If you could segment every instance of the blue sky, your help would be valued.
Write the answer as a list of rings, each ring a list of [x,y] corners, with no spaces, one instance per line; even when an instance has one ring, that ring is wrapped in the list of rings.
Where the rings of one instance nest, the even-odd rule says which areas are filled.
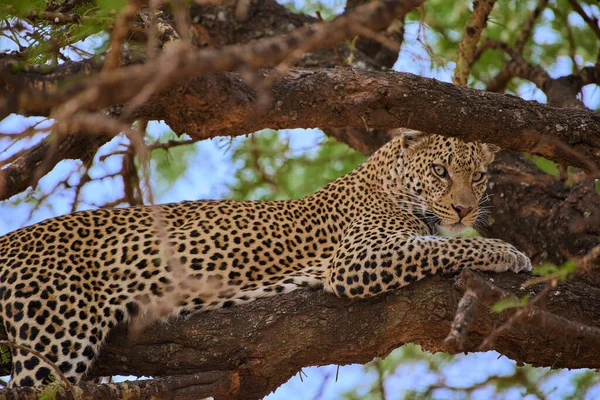
[[[196,144],[196,155],[183,177],[173,186],[161,191],[159,186],[156,198],[158,203],[225,197],[228,193],[227,184],[233,182],[236,165],[231,160],[228,139],[217,138]],[[339,380],[335,383],[336,366],[312,367],[304,369],[306,376],[296,376],[267,398],[271,400],[298,399],[312,399],[321,392],[321,399],[338,399],[344,391],[357,387],[368,390],[376,375],[366,372],[362,366],[352,365],[339,368]],[[72,191],[61,191],[54,194],[36,210],[32,212],[33,198],[31,192],[21,196],[18,202],[11,201],[0,203],[0,235],[46,218],[71,212]],[[464,386],[483,381],[491,374],[503,375],[513,373],[514,362],[493,352],[457,357],[451,365],[444,369],[443,376],[450,385]],[[415,44],[416,24],[409,24],[402,52],[394,68],[399,71],[409,72],[450,82],[453,64],[445,68],[431,69],[428,55],[421,45]],[[436,377],[423,363],[411,363],[401,366],[386,382],[386,387],[391,399],[400,399],[406,390],[417,390]],[[90,208],[121,196],[122,187],[118,179],[107,179],[85,186],[82,197],[82,208]],[[63,178],[68,177],[71,184],[77,184],[79,163],[71,161],[61,162],[54,171],[39,182],[41,192],[48,192]],[[289,130],[282,133],[290,136],[293,148],[300,149],[310,147],[323,137],[319,130]],[[35,120],[12,115],[0,123],[0,133],[16,133]],[[89,173],[93,178],[117,172],[121,166],[118,157],[112,157],[101,163],[96,163]],[[547,383],[558,387],[548,399],[562,399],[569,388],[569,378],[574,373],[565,371]],[[520,97],[545,102],[545,95],[532,84],[524,83],[519,90]],[[583,98],[588,107],[597,108],[600,104],[600,92],[596,87],[588,86],[583,90]],[[563,56],[549,71],[553,77],[569,74],[571,70],[571,59]],[[20,148],[30,145],[32,141],[24,141],[3,153],[10,141],[0,138],[0,161]],[[170,130],[164,123],[152,122],[148,129],[155,137]],[[535,41],[552,40],[552,31],[536,30]],[[482,389],[475,394],[475,399],[490,399],[490,389]],[[523,396],[517,391],[509,391],[500,399],[519,399]],[[100,155],[107,154],[119,145],[115,140],[103,148]],[[439,391],[438,398],[454,398],[450,392]],[[10,47],[5,40],[0,39],[0,47],[4,50]],[[591,398],[600,398],[600,390],[596,390]],[[574,16],[574,23],[583,23]]]

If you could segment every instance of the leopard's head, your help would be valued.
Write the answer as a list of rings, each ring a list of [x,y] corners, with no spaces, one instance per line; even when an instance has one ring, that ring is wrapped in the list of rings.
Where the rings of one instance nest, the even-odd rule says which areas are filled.
[[[487,167],[493,161],[495,152],[499,150],[497,146],[478,142],[468,143],[457,139],[410,130],[401,130],[399,139],[401,150],[398,172],[402,175],[402,183],[412,198],[405,201],[422,203],[426,213],[442,227],[455,232],[471,227],[484,213],[481,205],[487,182]]]

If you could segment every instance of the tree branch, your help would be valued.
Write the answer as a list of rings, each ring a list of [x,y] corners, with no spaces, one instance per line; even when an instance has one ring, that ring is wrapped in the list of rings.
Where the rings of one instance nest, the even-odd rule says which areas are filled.
[[[184,375],[214,371],[230,371],[239,375],[238,398],[250,399],[261,398],[279,386],[307,365],[364,363],[377,356],[383,356],[405,343],[417,343],[430,352],[446,351],[445,340],[464,286],[454,284],[451,278],[432,277],[391,294],[353,303],[319,291],[302,291],[258,300],[254,303],[193,316],[188,321],[180,319],[153,325],[135,339],[128,337],[126,327],[119,328],[111,336],[90,376],[113,375],[117,374],[147,376]],[[552,366],[558,368],[598,368],[600,364],[600,347],[596,336],[563,334],[533,326],[519,325],[495,339],[493,348],[507,357],[536,366]],[[600,320],[600,290],[577,281],[559,284],[555,293],[550,294],[545,304],[546,311],[582,324]],[[471,323],[469,334],[464,343],[464,351],[475,351],[485,337],[506,320],[507,315],[488,313],[482,309]],[[485,274],[506,291],[519,295],[524,293],[519,289],[528,276],[523,274]],[[230,398],[222,395],[217,399]]]
[[[185,132],[195,138],[203,139],[221,135],[236,136],[266,128],[351,128],[388,129],[403,127],[460,138],[468,141],[479,140],[497,144],[503,147],[542,156],[566,165],[578,166],[597,173],[600,162],[600,116],[592,111],[558,109],[512,96],[502,95],[461,87],[405,73],[361,71],[346,68],[323,70],[292,70],[275,82],[269,92],[272,106],[263,113],[257,114],[255,105],[256,95],[253,89],[243,82],[237,74],[208,75],[189,80],[185,86],[174,88],[152,99],[138,110],[136,116],[151,119],[163,119],[177,132]],[[264,77],[271,73],[265,70]]]
[[[546,7],[548,3],[548,0],[538,0],[538,2],[525,23],[520,35],[515,44],[515,50],[518,54],[522,54],[524,48],[531,35],[536,22],[539,16]],[[515,75],[512,70],[511,61],[503,66],[502,70],[493,78],[489,82],[486,90],[493,92],[503,93],[507,84]]]
[[[462,86],[466,86],[470,75],[471,67],[483,29],[486,27],[488,17],[492,10],[496,0],[477,0],[473,2],[473,10],[462,37],[459,47],[458,57],[456,64],[455,72],[452,80],[455,85]]]
[[[130,382],[103,384],[99,385],[83,382],[74,387],[78,397],[74,397],[62,386],[55,386],[56,393],[51,399],[58,400],[73,400],[73,398],[91,400],[143,400],[147,399],[158,400],[195,400],[200,398],[211,397],[223,398],[236,395],[239,388],[239,378],[235,373],[221,372],[205,372],[188,375],[182,375],[163,377],[151,380],[141,380]],[[48,386],[40,386],[36,387],[25,387],[2,390],[3,399],[18,400],[26,400],[34,398],[39,398],[50,390]]]
[[[591,29],[600,41],[600,27],[598,23],[599,22],[597,18],[590,17],[583,9],[577,0],[568,0],[575,12],[577,12]]]
[[[405,73],[364,71],[347,69],[312,70],[294,69],[275,81],[268,92],[272,106],[262,113],[256,113],[256,93],[237,73],[209,74],[189,80],[186,85],[173,88],[157,96],[153,96],[132,115],[130,119],[165,120],[175,132],[186,133],[199,140],[219,136],[237,136],[267,128],[305,128],[314,127],[333,128],[329,133],[348,143],[349,137],[344,129],[349,128],[391,129],[401,126],[471,140],[483,140],[507,148],[545,157],[566,165],[579,166],[596,173],[600,160],[600,118],[597,113],[582,109],[559,109],[509,96],[461,87]],[[5,177],[18,176],[16,180],[5,178],[6,185],[1,198],[5,199],[23,190],[32,183],[24,169],[15,163],[1,171]],[[370,152],[385,142],[386,134],[374,142],[377,132],[364,137],[354,136],[353,147]],[[56,162],[65,158],[78,158],[78,150],[83,148],[76,144],[71,147],[72,151],[58,152]],[[36,163],[48,153],[35,150],[24,159],[24,166],[35,165],[26,160],[30,157]],[[79,138],[77,143],[92,140],[89,138]]]

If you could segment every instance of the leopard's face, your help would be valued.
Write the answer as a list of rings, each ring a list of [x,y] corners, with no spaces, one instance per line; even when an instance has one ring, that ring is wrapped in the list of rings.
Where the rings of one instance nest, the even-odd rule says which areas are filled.
[[[497,146],[480,143],[467,143],[455,138],[448,138],[437,135],[430,135],[415,131],[404,131],[401,138],[403,150],[400,162],[404,183],[409,190],[423,205],[424,211],[439,223],[441,227],[454,232],[458,232],[474,225],[484,212],[481,205],[487,182],[487,167],[493,160]]]

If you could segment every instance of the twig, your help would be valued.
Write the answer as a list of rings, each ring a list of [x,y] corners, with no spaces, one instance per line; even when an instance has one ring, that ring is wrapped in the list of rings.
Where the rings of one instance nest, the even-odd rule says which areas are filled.
[[[477,53],[481,53],[488,49],[498,49],[503,51],[511,57],[511,61],[506,64],[506,69],[510,72],[511,76],[518,76],[534,83],[540,89],[544,90],[545,86],[551,78],[545,69],[538,65],[532,65],[525,60],[518,51],[512,48],[507,44],[503,42],[487,38]]]
[[[74,400],[78,398],[77,394],[73,385],[66,377],[61,371],[55,363],[48,359],[48,358],[38,351],[23,345],[10,341],[5,340],[1,340],[0,345],[18,350],[21,350],[32,354],[48,365],[53,369],[57,376],[65,385],[73,397]]]
[[[569,4],[570,3],[574,11],[578,13],[589,27],[590,27],[599,40],[600,38],[600,27],[598,24],[598,19],[594,17],[590,17],[583,9],[577,0],[569,0]]]
[[[75,13],[67,14],[59,12],[41,11],[33,11],[26,15],[27,19],[34,22],[40,20],[47,21],[51,22],[55,24],[76,23],[81,23],[82,17]]]
[[[506,322],[499,327],[493,330],[483,341],[478,348],[479,351],[485,351],[492,348],[494,340],[503,332],[512,328],[516,322],[526,318],[532,314],[533,308],[536,304],[540,302],[550,290],[555,288],[558,280],[553,280],[544,286],[544,288],[532,299],[528,302],[526,306],[514,312]]]
[[[524,48],[531,35],[536,22],[539,17],[548,4],[548,0],[538,0],[538,2],[526,21],[519,37],[515,43],[515,50],[518,54],[522,54]],[[486,90],[496,92],[503,92],[508,82],[513,76],[511,70],[507,64],[505,64],[500,72],[488,82]]]
[[[494,339],[502,332],[511,328],[515,323],[519,322],[554,332],[559,335],[575,338],[585,337],[600,345],[600,328],[588,326],[575,322],[540,309],[536,305],[553,286],[549,284],[541,291],[524,307],[511,316],[507,322],[497,329],[493,331],[479,347],[478,350],[484,350],[493,344]],[[491,307],[501,299],[516,297],[511,294],[483,279],[467,268],[464,268],[459,277],[465,284],[468,290],[472,291],[475,295],[478,301]],[[451,332],[449,344],[452,345],[453,338],[458,333],[469,328],[466,326],[457,331]],[[472,305],[464,310],[475,307]],[[463,321],[468,321],[465,317]]]
[[[358,34],[362,36],[375,41],[379,43],[390,50],[397,53],[400,51],[401,45],[395,41],[391,40],[384,35],[367,28],[361,26],[357,26],[354,28]]]
[[[496,0],[481,0],[473,2],[473,11],[463,34],[462,39],[459,45],[459,52],[453,79],[454,84],[463,86],[467,85],[471,67],[483,29],[486,27],[488,17],[494,5]]]
[[[50,96],[46,95],[41,102],[49,107],[62,104],[55,114],[62,115],[73,115],[80,109],[93,110],[102,109],[109,105],[128,102],[155,77],[157,71],[163,71],[162,64],[175,63],[176,67],[169,79],[162,80],[158,90],[189,78],[208,72],[219,72],[235,70],[244,65],[256,69],[279,63],[301,46],[308,41],[312,44],[305,51],[312,51],[333,46],[356,35],[355,26],[362,26],[375,30],[385,26],[396,17],[401,16],[421,4],[424,0],[397,0],[384,2],[377,1],[360,6],[352,13],[327,22],[317,23],[310,26],[297,29],[289,34],[240,45],[227,46],[220,48],[206,48],[192,52],[187,48],[181,49],[179,53],[165,53],[155,61],[140,65],[133,65],[115,69],[92,80],[78,94],[74,95],[72,88],[61,90]],[[28,93],[23,95],[35,96],[40,94]]]

